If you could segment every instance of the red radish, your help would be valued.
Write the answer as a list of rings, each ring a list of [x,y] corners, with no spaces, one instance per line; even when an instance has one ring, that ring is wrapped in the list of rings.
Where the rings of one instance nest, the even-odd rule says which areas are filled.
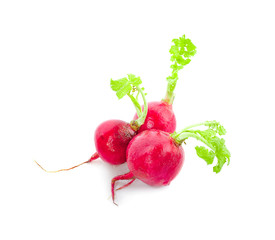
[[[97,152],[100,158],[105,161],[111,164],[115,165],[124,163],[126,160],[126,150],[129,143],[132,138],[136,135],[136,131],[133,129],[129,123],[119,120],[110,120],[104,122],[98,126],[95,132],[94,139]]]
[[[182,147],[171,137],[169,133],[163,131],[157,130],[147,130],[137,135],[133,141],[128,145],[127,154],[127,161],[128,167],[131,172],[135,177],[152,186],[156,186],[167,185],[174,179],[179,172],[183,164],[184,160],[184,152]]]
[[[139,132],[146,130],[153,129],[158,129],[166,132],[173,133],[176,129],[176,119],[172,107],[175,95],[174,92],[178,78],[178,71],[190,62],[190,57],[194,56],[196,52],[196,46],[192,43],[190,39],[185,38],[185,35],[184,35],[178,39],[174,39],[171,41],[175,44],[170,48],[170,52],[172,55],[170,60],[174,63],[170,66],[173,70],[171,76],[167,77],[168,82],[166,96],[162,101],[158,102],[148,102],[148,112],[147,117],[143,125],[139,130]],[[137,120],[137,114],[133,117]]]
[[[226,132],[224,128],[216,121],[208,121],[203,123],[190,126],[178,132],[171,134],[157,129],[143,131],[134,137],[131,141],[128,146],[126,155],[127,159],[127,164],[130,172],[113,178],[111,186],[112,190],[112,197],[114,202],[115,186],[116,181],[121,180],[132,180],[127,184],[119,189],[121,189],[131,184],[136,178],[151,186],[162,186],[169,185],[172,180],[177,176],[184,162],[184,152],[181,144],[190,137],[192,137],[202,142],[210,148],[210,152],[206,147],[196,147],[197,154],[209,164],[213,164],[214,157],[216,157],[218,161],[216,165],[213,169],[214,172],[219,173],[226,160],[229,165],[230,158],[230,154],[227,148],[226,148],[224,139],[218,137],[217,135],[224,135]],[[208,129],[203,131],[199,130],[193,130],[192,128],[203,125],[208,127]]]
[[[104,122],[97,127],[94,137],[96,150],[97,152],[87,161],[73,167],[66,169],[62,169],[55,171],[47,171],[43,168],[37,163],[41,168],[47,172],[57,172],[70,170],[79,166],[83,164],[88,163],[100,157],[103,160],[111,164],[116,165],[126,162],[126,153],[127,147],[132,138],[136,135],[139,128],[144,122],[148,111],[147,102],[145,98],[145,95],[139,85],[142,83],[139,77],[137,77],[132,74],[128,74],[128,79],[126,78],[121,79],[117,80],[111,80],[111,87],[116,93],[119,99],[120,99],[126,95],[130,96],[135,105],[139,105],[136,98],[131,95],[131,91],[138,91],[142,96],[145,106],[144,111],[139,112],[140,117],[130,123],[124,121],[118,120],[109,120]]]
[[[167,132],[171,133],[175,131],[176,127],[176,120],[175,115],[172,108],[172,104],[168,104],[167,102],[161,101],[159,102],[149,102],[148,105],[148,111],[146,119],[143,125],[140,127],[139,132],[141,132],[145,130],[154,129],[158,129]],[[134,117],[134,121],[138,118],[137,113]]]

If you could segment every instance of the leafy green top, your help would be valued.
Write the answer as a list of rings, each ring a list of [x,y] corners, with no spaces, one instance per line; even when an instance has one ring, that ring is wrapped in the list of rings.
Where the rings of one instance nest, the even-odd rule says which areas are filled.
[[[127,74],[128,78],[126,77],[116,80],[111,79],[110,84],[112,90],[115,91],[118,98],[119,99],[123,98],[126,95],[128,95],[136,108],[137,114],[139,118],[131,123],[131,126],[135,128],[139,128],[144,122],[147,115],[148,109],[148,105],[145,96],[146,94],[143,92],[144,88],[139,87],[142,83],[140,77],[137,77],[133,74]],[[138,101],[138,97],[140,93],[142,97],[144,104],[144,110],[142,113],[142,109],[141,106]],[[134,96],[135,92],[137,92],[136,96]]]
[[[188,138],[192,137],[203,142],[207,146],[211,149],[210,150],[203,146],[196,146],[195,148],[198,156],[206,161],[207,164],[212,164],[216,156],[217,160],[217,164],[213,168],[213,172],[219,173],[226,162],[227,162],[229,166],[231,154],[225,145],[225,139],[218,137],[226,134],[226,130],[219,122],[215,121],[206,121],[206,122],[189,126],[181,131],[172,133],[171,135],[175,140],[176,142],[180,144]],[[203,125],[209,128],[205,130],[196,130],[190,129],[199,126]]]
[[[172,45],[169,51],[171,55],[172,53],[171,60],[173,63],[170,67],[172,68],[172,72],[170,76],[167,77],[168,84],[167,89],[166,96],[164,100],[171,104],[173,103],[174,95],[174,91],[178,78],[178,71],[182,69],[185,65],[189,64],[191,60],[190,58],[196,54],[196,46],[192,43],[190,39],[184,37],[186,36],[184,35],[178,39],[174,39],[171,41],[175,44],[173,45]]]
[[[111,85],[112,90],[116,92],[117,97],[120,99],[132,91],[133,87],[135,87],[139,86],[142,82],[140,78],[141,77],[137,77],[133,74],[127,74],[128,78],[126,77],[116,80],[111,79],[110,85]]]

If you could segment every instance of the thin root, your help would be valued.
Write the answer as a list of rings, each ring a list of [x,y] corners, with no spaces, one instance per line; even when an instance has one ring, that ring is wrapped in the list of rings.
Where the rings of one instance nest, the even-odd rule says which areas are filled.
[[[115,198],[115,185],[116,181],[121,180],[131,180],[130,182],[119,188],[120,189],[124,188],[125,187],[130,185],[135,179],[134,175],[130,172],[128,172],[128,173],[114,177],[111,182],[111,187],[112,199],[114,204],[117,205],[114,200]]]
[[[136,179],[134,177],[131,181],[121,187],[117,188],[115,191],[117,191],[122,189],[128,186],[133,183]]]
[[[98,158],[99,158],[99,157],[98,153],[94,153],[96,154],[93,154],[91,158],[89,160],[77,165],[67,169],[62,169],[54,171],[49,171],[43,168],[39,163],[34,160],[35,163],[43,170],[48,173],[55,173],[63,171],[68,171],[73,169],[82,165],[90,162]]]

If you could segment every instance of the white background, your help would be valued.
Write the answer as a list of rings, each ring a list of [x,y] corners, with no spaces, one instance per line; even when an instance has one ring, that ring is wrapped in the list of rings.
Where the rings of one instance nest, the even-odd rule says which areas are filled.
[[[274,59],[275,49],[273,1],[120,1],[23,1],[1,0],[0,5],[0,189],[0,239],[16,239],[236,239],[275,239],[275,215],[274,198],[275,168],[274,145]],[[197,47],[197,54],[192,61],[180,74],[174,105],[178,129],[205,120],[219,120],[227,130],[226,141],[232,155],[231,163],[218,174],[212,173],[212,167],[197,157],[194,148],[196,141],[190,139],[185,147],[186,159],[182,170],[169,187],[153,188],[138,181],[117,193],[118,208],[110,199],[110,180],[116,175],[127,171],[127,166],[113,167],[99,160],[71,171],[57,174],[46,174],[32,160],[37,160],[46,168],[50,170],[72,166],[86,160],[95,152],[93,132],[102,121],[112,119],[131,120],[135,110],[128,99],[118,100],[109,87],[110,78],[120,78],[131,72],[141,77],[150,101],[164,98],[166,87],[165,79],[169,74],[171,40],[185,34]]]

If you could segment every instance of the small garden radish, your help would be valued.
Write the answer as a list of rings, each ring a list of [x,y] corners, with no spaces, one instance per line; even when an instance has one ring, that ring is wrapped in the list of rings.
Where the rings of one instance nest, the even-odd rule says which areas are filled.
[[[217,160],[217,164],[212,168],[214,172],[219,173],[226,162],[229,164],[230,160],[230,153],[225,145],[225,139],[218,137],[226,133],[226,132],[223,126],[215,121],[208,121],[203,123],[192,125],[178,132],[175,132],[171,134],[163,131],[154,129],[141,132],[132,139],[128,146],[126,155],[128,168],[129,168],[130,172],[113,178],[111,187],[113,202],[115,195],[115,183],[119,180],[130,180],[130,182],[119,189],[121,189],[131,184],[136,178],[151,186],[161,186],[168,185],[178,174],[184,162],[184,152],[181,144],[188,138],[192,137],[204,143],[208,148],[202,146],[198,146],[195,148],[198,156],[206,161],[207,164],[212,164],[216,156]],[[199,126],[205,126],[209,128],[205,130],[193,129]]]
[[[174,39],[171,41],[175,44],[170,48],[170,52],[172,55],[170,60],[174,63],[171,65],[172,71],[171,76],[167,77],[168,84],[166,93],[165,97],[162,101],[158,102],[148,102],[148,113],[144,124],[140,127],[139,132],[146,130],[153,129],[158,129],[166,132],[173,133],[176,129],[176,118],[172,108],[172,106],[175,96],[174,92],[178,78],[178,71],[191,62],[190,58],[196,54],[196,46],[192,43],[190,39],[185,38],[185,35],[184,35],[178,39]],[[134,117],[134,120],[138,118],[137,113]]]
[[[115,91],[118,98],[120,99],[127,95],[131,98],[135,106],[140,106],[137,99],[139,93],[142,96],[144,104],[144,111],[139,111],[139,118],[128,123],[124,121],[120,120],[109,120],[104,122],[98,126],[95,132],[94,138],[96,150],[97,151],[89,160],[82,163],[73,167],[66,169],[62,169],[55,171],[47,171],[43,168],[37,163],[44,171],[53,173],[57,172],[70,170],[79,166],[83,164],[88,163],[100,157],[103,160],[111,164],[116,165],[126,162],[126,150],[129,143],[132,138],[136,135],[139,128],[144,122],[147,114],[147,103],[143,89],[139,86],[142,82],[139,77],[132,74],[128,74],[128,78],[124,78],[117,80],[111,80],[111,88]],[[135,91],[138,93],[136,97],[133,96]]]
[[[94,136],[96,151],[88,161],[82,163],[67,169],[62,169],[55,171],[47,171],[38,164],[45,172],[57,172],[69,170],[90,162],[100,157],[103,160],[111,164],[116,165],[121,164],[126,162],[129,169],[128,173],[114,177],[111,183],[111,190],[113,202],[115,203],[115,191],[124,188],[128,186],[138,179],[151,186],[162,186],[169,185],[172,180],[177,176],[181,169],[185,160],[184,150],[181,145],[189,138],[195,138],[203,143],[208,147],[200,146],[195,147],[197,155],[201,158],[205,160],[207,164],[213,164],[215,157],[217,161],[213,169],[214,172],[219,173],[225,163],[229,164],[231,155],[225,145],[225,140],[220,137],[226,133],[224,127],[219,123],[215,121],[208,121],[187,127],[180,131],[175,131],[176,127],[176,119],[172,107],[175,96],[174,92],[178,78],[178,71],[191,62],[190,58],[196,54],[196,46],[188,39],[184,36],[173,40],[174,45],[170,49],[172,65],[171,64],[172,72],[171,76],[167,77],[168,84],[165,98],[159,102],[153,102],[147,103],[143,90],[140,86],[142,82],[139,77],[129,73],[127,77],[116,80],[111,80],[110,84],[119,99],[127,95],[129,96],[135,107],[137,113],[133,120],[129,123],[121,120],[109,120],[104,122],[97,127]],[[120,180],[128,180],[128,183],[115,190],[115,183]],[[143,106],[139,105],[138,98],[141,94],[143,101]],[[207,129],[198,129],[203,126]]]

